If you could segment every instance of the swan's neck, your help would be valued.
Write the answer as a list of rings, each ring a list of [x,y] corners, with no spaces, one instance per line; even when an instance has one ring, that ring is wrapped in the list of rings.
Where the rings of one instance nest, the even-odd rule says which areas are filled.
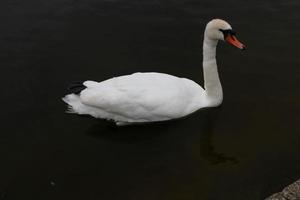
[[[209,106],[216,106],[222,103],[223,97],[222,87],[219,78],[216,60],[216,49],[218,41],[216,40],[212,40],[205,37],[204,39],[203,46],[203,66],[204,82],[204,86],[209,103]]]

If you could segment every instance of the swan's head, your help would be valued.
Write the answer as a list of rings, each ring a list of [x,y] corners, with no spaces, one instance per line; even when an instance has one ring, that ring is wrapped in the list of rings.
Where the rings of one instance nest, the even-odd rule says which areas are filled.
[[[225,41],[234,46],[238,48],[243,50],[245,49],[245,45],[238,41],[235,35],[237,34],[232,30],[232,29],[231,25],[225,21],[220,19],[212,19],[207,25],[205,31],[205,37],[212,40],[221,40]]]

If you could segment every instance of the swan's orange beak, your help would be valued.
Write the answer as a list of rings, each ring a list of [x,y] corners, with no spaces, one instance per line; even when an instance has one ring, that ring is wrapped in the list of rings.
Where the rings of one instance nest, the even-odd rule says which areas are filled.
[[[244,44],[243,44],[239,41],[237,39],[234,35],[228,34],[228,35],[225,39],[228,43],[242,50],[245,50],[246,48]]]

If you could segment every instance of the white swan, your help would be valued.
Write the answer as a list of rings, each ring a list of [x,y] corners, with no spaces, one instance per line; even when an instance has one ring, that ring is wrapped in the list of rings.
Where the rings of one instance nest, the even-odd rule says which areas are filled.
[[[69,106],[69,112],[73,113],[90,115],[97,118],[112,120],[118,125],[124,125],[133,123],[152,122],[169,120],[183,117],[205,107],[214,107],[220,105],[223,99],[222,89],[218,74],[216,60],[216,47],[219,40],[224,40],[240,49],[245,49],[245,46],[237,40],[231,27],[226,21],[219,19],[213,19],[207,24],[204,35],[203,50],[204,89],[199,85],[193,81],[185,78],[179,78],[171,75],[160,73],[136,73],[129,75],[112,78],[102,82],[86,81],[82,84],[71,87],[72,94],[66,95],[63,99]]]

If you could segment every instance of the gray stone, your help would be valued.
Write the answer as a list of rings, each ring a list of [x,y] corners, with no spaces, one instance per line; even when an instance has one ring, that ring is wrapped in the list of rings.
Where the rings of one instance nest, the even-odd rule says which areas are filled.
[[[300,178],[299,180],[288,186],[284,188],[282,192],[276,193],[269,197],[264,200],[300,200]]]

